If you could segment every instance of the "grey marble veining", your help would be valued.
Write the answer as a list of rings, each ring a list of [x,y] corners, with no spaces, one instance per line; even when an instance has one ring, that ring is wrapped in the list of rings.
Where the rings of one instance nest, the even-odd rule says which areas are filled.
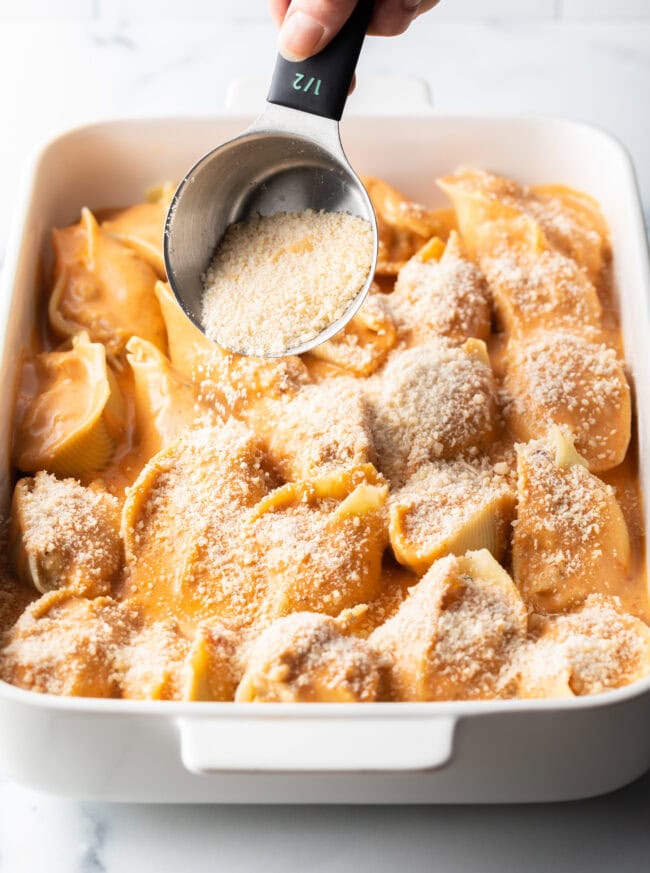
[[[418,873],[500,873],[513,870],[544,873],[551,869],[563,873],[639,873],[647,869],[650,850],[650,774],[618,793],[585,801],[545,806],[349,807],[172,806],[79,804],[36,795],[25,789],[0,782],[0,873],[169,873],[226,871],[230,873],[337,873],[349,871],[388,873],[403,869]]]
[[[504,870],[637,873],[648,868],[650,851],[650,775],[608,798],[544,807],[290,808],[100,805],[49,798],[0,778],[0,873],[133,873],[291,871],[458,871],[462,873],[500,873]],[[268,74],[275,54],[273,29],[264,17],[210,19],[109,18],[76,20],[4,19],[0,25],[0,79],[4,84],[2,98],[3,134],[0,138],[0,185],[4,193],[0,219],[0,261],[17,192],[17,172],[36,143],[69,126],[104,116],[209,113],[221,107],[230,77]],[[430,81],[436,105],[441,111],[538,112],[579,118],[609,129],[627,145],[635,159],[646,207],[650,201],[650,22],[556,23],[523,19],[498,23],[454,22],[429,16],[399,40],[369,40],[360,68],[359,76],[408,72]]]

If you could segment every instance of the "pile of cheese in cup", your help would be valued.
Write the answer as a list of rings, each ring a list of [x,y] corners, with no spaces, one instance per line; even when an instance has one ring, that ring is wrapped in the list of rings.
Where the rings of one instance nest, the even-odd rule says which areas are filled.
[[[335,213],[310,210],[299,212],[282,212],[269,216],[256,215],[228,228],[203,279],[202,325],[207,336],[221,346],[244,354],[262,356],[282,354],[314,339],[346,312],[366,282],[372,264],[373,242],[372,226],[365,219],[346,213]]]

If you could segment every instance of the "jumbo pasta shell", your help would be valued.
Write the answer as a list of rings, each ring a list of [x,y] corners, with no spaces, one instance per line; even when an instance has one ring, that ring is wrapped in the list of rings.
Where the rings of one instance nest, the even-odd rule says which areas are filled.
[[[100,343],[91,343],[86,332],[73,337],[71,350],[39,354],[24,366],[22,390],[30,387],[32,394],[22,398],[22,410],[15,433],[15,461],[18,468],[26,472],[46,470],[60,477],[76,477],[89,471],[100,470],[109,462],[115,444],[108,431],[103,415],[112,393],[118,391],[115,381],[110,383],[104,348]]]

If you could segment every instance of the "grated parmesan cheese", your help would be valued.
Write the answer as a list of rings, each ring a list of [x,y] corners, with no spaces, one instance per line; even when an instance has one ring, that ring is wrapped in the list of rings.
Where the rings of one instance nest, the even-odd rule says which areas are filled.
[[[202,323],[208,337],[223,346],[242,353],[260,356],[283,353],[313,339],[343,315],[366,282],[372,261],[373,235],[370,222],[349,214],[307,210],[303,212],[277,213],[271,216],[256,216],[229,227],[204,278],[205,295],[203,300]]]

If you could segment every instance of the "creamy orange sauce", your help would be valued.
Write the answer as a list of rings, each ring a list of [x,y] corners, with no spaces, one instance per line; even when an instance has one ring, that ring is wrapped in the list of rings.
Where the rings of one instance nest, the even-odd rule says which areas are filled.
[[[568,399],[542,372],[530,392],[543,414],[519,408],[505,389],[528,390],[524,375],[511,376],[518,360],[545,329],[558,338],[578,336],[597,349],[623,350],[613,291],[607,228],[593,200],[560,186],[523,190],[513,182],[470,172],[441,180],[456,208],[433,210],[409,201],[381,180],[367,180],[380,223],[380,257],[375,285],[363,310],[343,332],[312,354],[275,362],[229,355],[214,346],[182,315],[165,284],[160,239],[170,189],[156,192],[151,202],[82,216],[80,223],[55,232],[56,267],[18,390],[14,455],[19,474],[45,476],[32,494],[50,493],[51,539],[16,498],[12,526],[14,569],[0,580],[0,623],[6,631],[0,675],[24,687],[65,694],[186,699],[299,700],[445,699],[590,693],[632,681],[650,668],[650,622],[636,444],[624,400],[617,399],[616,446],[605,444],[595,426],[607,425],[607,408],[584,379]],[[83,548],[75,565],[76,579],[34,601],[34,567],[55,589],[75,530],[74,505],[87,527],[87,549],[118,535],[94,514],[96,489],[121,511],[119,569],[99,586],[85,576]],[[463,494],[427,495],[426,481],[440,482],[455,462],[468,465],[477,480],[496,481],[503,497],[484,510],[479,487],[470,513]],[[607,651],[610,687],[582,675],[570,652],[591,644],[592,628],[616,626],[626,643]],[[551,468],[547,509],[526,508],[526,460],[517,445],[525,444]],[[445,310],[445,293],[427,323],[418,321],[427,302],[418,282],[433,296],[451,282],[462,319]],[[558,646],[562,672],[541,678],[531,672],[538,645]],[[521,530],[528,512],[537,523],[552,504],[567,515],[549,536]],[[551,591],[538,590],[521,568],[535,561],[555,567]],[[565,297],[586,287],[592,319],[581,330]],[[620,515],[617,561],[591,561]],[[604,390],[621,381],[620,363],[597,351]],[[407,382],[424,360],[438,373],[431,387]],[[526,277],[551,252],[552,267],[542,290]],[[427,512],[434,513],[443,546],[416,541],[427,529]],[[575,433],[547,435],[547,426],[576,421]],[[574,503],[560,492],[571,481],[586,486]],[[569,647],[555,611],[574,623]],[[596,520],[583,532],[577,499]],[[82,484],[58,488],[47,472]],[[499,654],[493,662],[478,654],[490,647]],[[584,538],[575,551],[566,530]],[[462,410],[447,402],[451,395],[464,398]],[[460,386],[453,380],[456,365],[466,374]],[[494,627],[510,628],[504,636],[492,637]],[[622,445],[624,460],[611,463]],[[477,325],[465,336],[460,325]]]
[[[602,479],[613,487],[627,524],[630,536],[631,556],[630,570],[626,579],[620,581],[616,592],[630,613],[650,623],[650,608],[648,596],[648,584],[646,566],[646,545],[638,466],[638,451],[635,437],[624,461],[617,467],[602,474]]]

